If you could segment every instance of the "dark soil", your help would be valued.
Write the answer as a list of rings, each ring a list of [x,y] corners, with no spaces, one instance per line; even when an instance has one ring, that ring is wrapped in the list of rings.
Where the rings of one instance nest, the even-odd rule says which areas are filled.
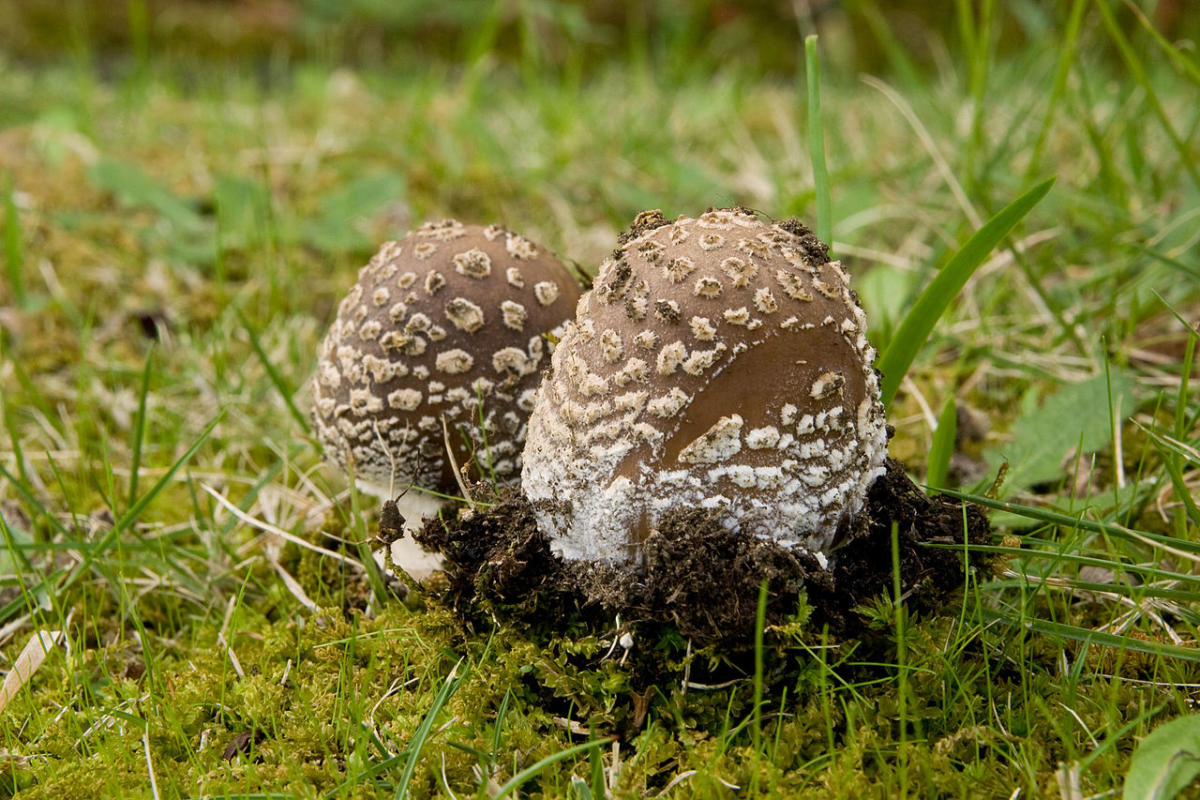
[[[670,515],[643,544],[643,567],[633,572],[603,566],[566,563],[551,552],[548,539],[537,528],[531,508],[515,489],[500,489],[492,506],[465,511],[455,520],[429,519],[416,538],[424,546],[447,556],[448,600],[467,615],[485,609],[498,616],[518,619],[540,629],[561,630],[574,623],[592,621],[602,624],[619,612],[625,624],[649,623],[674,626],[683,636],[702,642],[743,643],[753,639],[760,583],[767,581],[767,625],[787,623],[808,607],[809,623],[818,630],[825,625],[837,636],[856,636],[867,622],[857,608],[893,591],[892,525],[898,532],[902,598],[912,611],[933,611],[943,606],[964,581],[968,569],[991,569],[991,562],[980,553],[927,545],[981,544],[990,542],[990,527],[980,508],[943,498],[929,498],[909,480],[899,462],[889,459],[886,473],[871,487],[866,510],[851,523],[829,569],[822,569],[812,554],[730,532],[710,512],[689,508]]]

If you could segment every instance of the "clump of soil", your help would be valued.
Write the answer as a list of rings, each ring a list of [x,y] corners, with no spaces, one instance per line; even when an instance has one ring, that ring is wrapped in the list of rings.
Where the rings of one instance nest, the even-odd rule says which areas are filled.
[[[893,588],[891,531],[897,527],[903,600],[914,610],[936,610],[963,582],[967,569],[992,568],[986,556],[957,548],[927,547],[931,543],[950,545],[982,544],[990,541],[990,526],[979,508],[943,498],[929,498],[908,479],[900,463],[889,459],[886,472],[869,490],[866,508],[852,523],[826,570],[813,554],[731,532],[710,512],[688,507],[673,513],[644,541],[641,567],[637,571],[564,561],[551,552],[548,538],[538,530],[531,508],[516,489],[499,489],[493,506],[466,511],[456,519],[430,519],[415,537],[423,546],[443,552],[447,561],[448,599],[464,613],[478,602],[494,613],[558,631],[575,622],[598,621],[620,614],[624,622],[672,625],[685,637],[708,642],[747,641],[754,633],[760,584],[768,581],[767,625],[791,621],[806,605],[810,623],[844,637],[861,632],[865,619],[856,609]]]

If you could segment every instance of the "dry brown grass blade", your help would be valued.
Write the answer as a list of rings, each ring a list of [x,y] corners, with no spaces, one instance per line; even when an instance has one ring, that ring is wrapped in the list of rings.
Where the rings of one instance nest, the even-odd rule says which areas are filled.
[[[39,669],[49,654],[62,642],[63,632],[42,630],[33,634],[14,662],[12,668],[5,676],[0,688],[0,713],[4,710],[8,704]]]
[[[278,527],[257,519],[244,512],[207,484],[201,484],[201,488],[212,496],[223,508],[246,524],[302,547],[332,558],[338,561],[360,569],[365,569],[360,561],[349,556],[329,550],[311,543]],[[243,555],[255,545],[251,543],[239,549],[239,555]]]

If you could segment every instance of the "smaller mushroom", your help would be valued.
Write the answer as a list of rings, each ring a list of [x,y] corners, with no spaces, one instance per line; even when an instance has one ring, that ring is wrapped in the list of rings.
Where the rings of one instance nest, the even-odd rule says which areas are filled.
[[[483,227],[446,220],[427,223],[401,240],[387,242],[361,271],[322,344],[313,386],[313,421],[328,460],[351,471],[361,489],[391,501],[392,487],[408,490],[396,506],[411,528],[440,507],[445,497],[459,492],[455,468],[470,464],[478,476],[503,482],[519,475],[527,418],[550,345],[544,334],[555,332],[570,318],[579,295],[579,285],[553,253],[498,225]],[[393,560],[419,579],[436,568],[440,560],[423,552],[406,536],[392,544]]]

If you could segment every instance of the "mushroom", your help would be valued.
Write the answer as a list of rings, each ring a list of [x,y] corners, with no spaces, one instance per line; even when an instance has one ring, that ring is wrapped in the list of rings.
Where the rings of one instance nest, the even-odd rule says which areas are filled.
[[[458,492],[455,466],[473,463],[479,475],[502,482],[518,475],[527,419],[549,344],[543,335],[556,330],[568,319],[580,294],[578,284],[558,259],[546,249],[498,225],[483,227],[448,220],[427,223],[398,241],[388,241],[361,271],[323,342],[313,383],[313,421],[328,460],[351,470],[360,488],[390,500],[392,489],[409,489],[397,510],[412,524],[438,509],[443,495]],[[395,562],[424,574],[428,565],[411,560],[424,554],[406,537],[392,546]]]
[[[846,536],[872,482],[884,472],[887,433],[872,349],[865,336],[866,320],[839,262],[828,260],[827,247],[797,220],[764,223],[746,209],[721,209],[669,223],[659,211],[642,212],[603,265],[552,356],[550,375],[538,389],[523,457],[522,488],[551,547],[566,559],[636,568],[641,545],[673,508],[709,508],[729,530],[809,551],[824,566],[828,551]]]

